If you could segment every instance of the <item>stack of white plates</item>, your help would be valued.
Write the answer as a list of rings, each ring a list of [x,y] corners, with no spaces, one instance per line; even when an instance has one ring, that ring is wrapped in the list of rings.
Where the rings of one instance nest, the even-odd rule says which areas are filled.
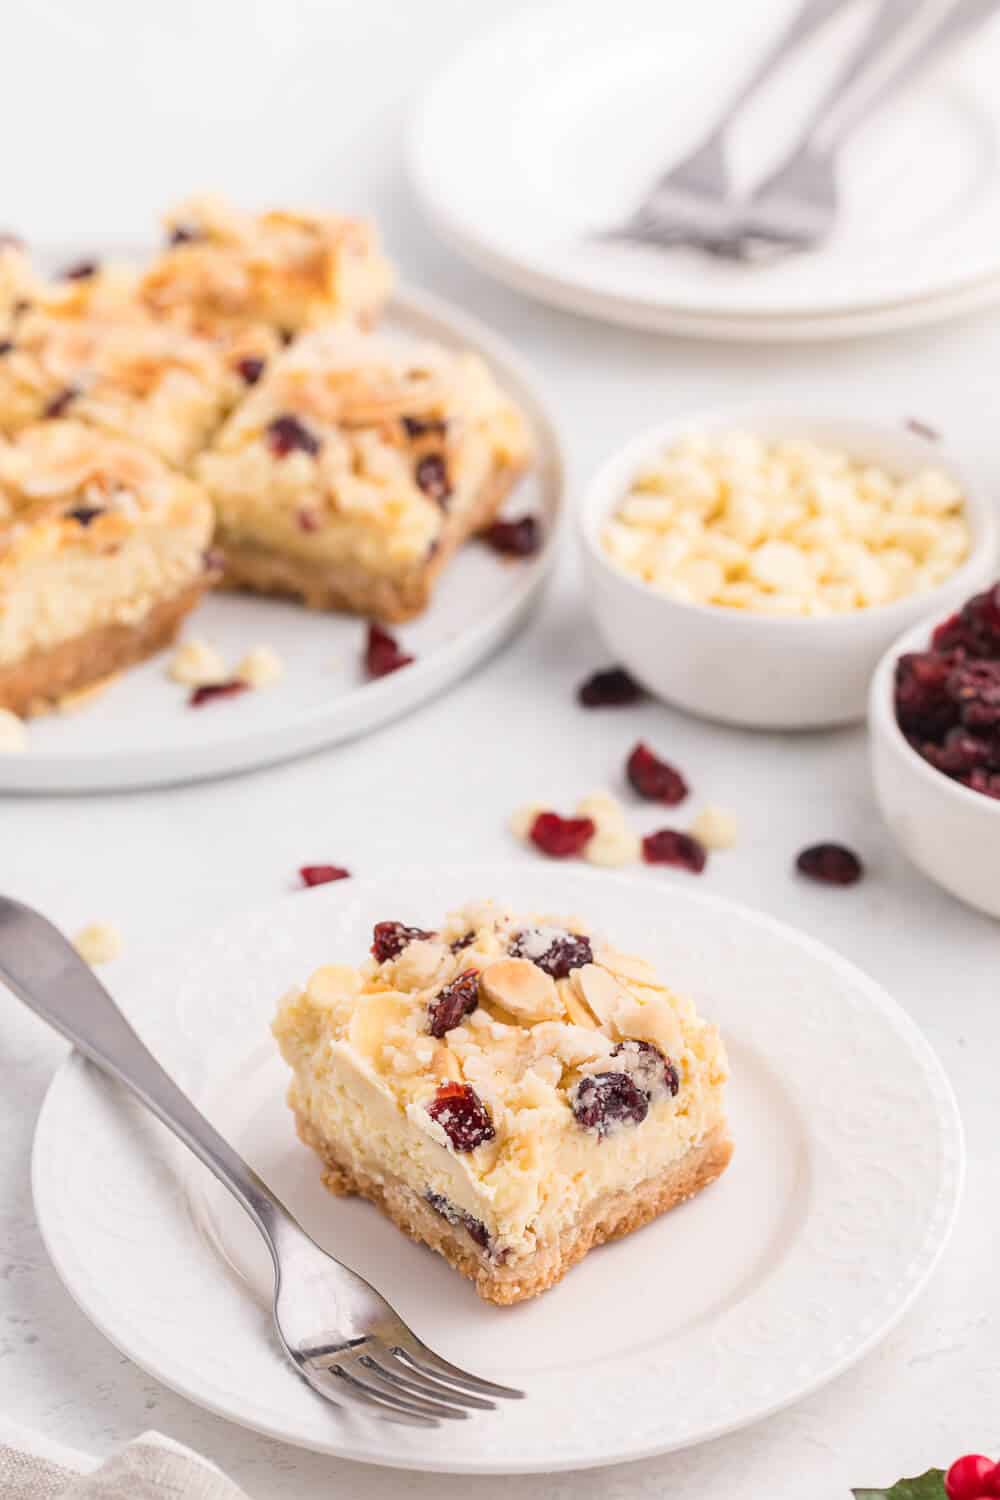
[[[994,85],[1000,54],[997,28],[978,33],[974,44],[887,106],[845,147],[840,164],[842,211],[835,236],[818,250],[765,267],[731,263],[688,249],[660,250],[601,242],[593,231],[622,221],[654,178],[694,146],[791,9],[792,0],[738,6],[727,0],[577,0],[540,10],[529,6],[495,32],[469,45],[436,80],[426,98],[414,132],[411,163],[417,190],[438,231],[477,265],[532,296],[571,310],[647,329],[718,339],[769,340],[849,337],[939,321],[1000,301],[1000,105]],[[864,8],[855,4],[803,53],[738,123],[731,154],[738,183],[749,184],[786,152]]]

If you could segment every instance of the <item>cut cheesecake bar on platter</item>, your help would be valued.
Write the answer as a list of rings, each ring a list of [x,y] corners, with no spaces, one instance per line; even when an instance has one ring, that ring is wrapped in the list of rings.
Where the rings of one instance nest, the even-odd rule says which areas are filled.
[[[392,267],[382,252],[374,226],[366,221],[330,214],[272,211],[254,215],[241,212],[217,196],[201,196],[179,204],[166,218],[168,243],[142,275],[139,297],[155,316],[175,320],[197,332],[216,336],[254,322],[272,326],[288,335],[330,320],[348,319],[370,327],[386,302],[393,283]]]
[[[0,440],[0,706],[20,714],[35,713],[145,657],[169,642],[213,576],[205,561],[212,530],[211,506],[195,482],[171,470],[148,450],[68,420],[52,420],[26,429],[13,441]]]
[[[630,1232],[705,1188],[726,1169],[732,1150],[724,1115],[725,1051],[717,1030],[663,984],[651,966],[600,941],[575,920],[518,917],[487,902],[451,914],[436,933],[386,920],[375,927],[371,959],[358,968],[337,963],[317,970],[303,989],[285,996],[272,1029],[294,1076],[288,1097],[301,1137],[323,1159],[326,1185],[336,1193],[360,1193],[380,1206],[403,1231],[439,1252],[489,1301],[508,1305],[542,1293],[595,1246]]]
[[[247,386],[213,343],[154,320],[137,310],[121,308],[115,316],[74,316],[32,309],[21,317],[0,358],[0,432],[10,435],[41,420],[62,416],[144,445],[174,466],[184,466],[201,450]]]
[[[196,469],[215,506],[227,582],[234,586],[299,597],[312,607],[349,610],[390,621],[405,620],[427,606],[435,579],[454,551],[470,534],[488,525],[531,459],[532,442],[526,421],[478,357],[389,335],[367,334],[348,326],[331,326],[302,335],[273,365],[229,419]]]

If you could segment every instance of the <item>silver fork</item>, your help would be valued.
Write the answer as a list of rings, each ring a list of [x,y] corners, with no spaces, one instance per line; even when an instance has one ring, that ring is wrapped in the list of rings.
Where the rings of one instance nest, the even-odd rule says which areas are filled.
[[[100,982],[58,930],[36,911],[14,900],[0,896],[0,980],[30,1008],[71,1041],[77,1049],[146,1105],[225,1185],[253,1220],[269,1248],[274,1270],[274,1320],[281,1346],[297,1371],[316,1393],[337,1405],[413,1427],[434,1428],[441,1419],[465,1419],[471,1410],[495,1410],[494,1398],[521,1398],[524,1393],[473,1375],[437,1355],[408,1326],[383,1297],[363,1279],[319,1248],[258,1176],[192,1104],[139,1039]]]
[[[804,0],[784,31],[780,33],[740,87],[711,131],[684,160],[657,179],[632,215],[621,225],[599,232],[598,239],[652,241],[661,245],[705,237],[724,237],[731,220],[731,182],[726,153],[728,133],[742,111],[796,47],[803,43],[845,5],[848,0]]]
[[[958,0],[927,29],[907,52],[882,71],[899,37],[908,30],[914,14],[913,0],[882,0],[871,26],[809,122],[798,144],[782,164],[754,191],[733,231],[706,248],[738,259],[771,260],[811,248],[826,239],[835,225],[838,209],[836,158],[846,140],[869,116],[947,49],[967,37],[996,11],[1000,0]]]

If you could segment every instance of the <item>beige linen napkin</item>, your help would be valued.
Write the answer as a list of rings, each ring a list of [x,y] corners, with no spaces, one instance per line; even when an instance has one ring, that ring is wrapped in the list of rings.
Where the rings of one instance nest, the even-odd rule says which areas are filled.
[[[154,1432],[143,1434],[103,1463],[51,1444],[37,1435],[0,1426],[0,1497],[4,1500],[248,1500],[244,1492],[226,1478],[218,1469],[189,1450]]]

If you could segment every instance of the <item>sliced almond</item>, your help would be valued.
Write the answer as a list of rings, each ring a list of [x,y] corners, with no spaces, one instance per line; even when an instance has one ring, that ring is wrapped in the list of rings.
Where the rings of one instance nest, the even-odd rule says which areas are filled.
[[[668,1002],[659,997],[646,1004],[633,1002],[620,1008],[614,1019],[614,1029],[622,1039],[644,1040],[653,1043],[668,1057],[676,1058],[684,1047],[683,1032],[679,1021]]]
[[[505,958],[487,965],[482,972],[480,982],[486,998],[503,1009],[518,1020],[529,1022],[557,1019],[563,1015],[563,1007],[553,979],[530,960],[515,958]]]
[[[609,1024],[619,1009],[631,999],[626,989],[606,970],[595,964],[589,964],[573,971],[571,978],[579,995],[601,1024]]]
[[[361,978],[357,970],[348,965],[332,964],[317,969],[311,976],[306,987],[308,998],[314,1003],[320,1005],[333,1005],[345,999],[354,999],[361,991]]]
[[[458,1082],[462,1081],[463,1074],[458,1059],[448,1046],[441,1042],[437,1043],[429,1070],[440,1083],[449,1081]]]
[[[618,978],[625,981],[629,980],[656,988],[663,988],[652,965],[640,958],[621,952],[610,945],[603,944],[595,949],[595,961]]]
[[[575,989],[572,980],[568,978],[557,982],[558,991],[563,1003],[568,1020],[573,1024],[584,1028],[595,1029],[598,1023],[596,1018]]]

